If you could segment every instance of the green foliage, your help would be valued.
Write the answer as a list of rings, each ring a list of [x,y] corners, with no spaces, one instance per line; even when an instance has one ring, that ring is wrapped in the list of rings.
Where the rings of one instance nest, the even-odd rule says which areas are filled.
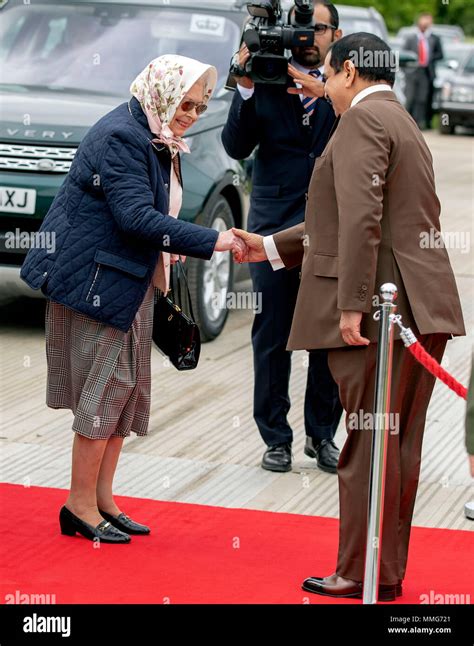
[[[452,24],[460,25],[467,35],[474,35],[474,0],[344,0],[338,4],[369,7],[373,6],[384,16],[389,32],[397,32],[400,27],[412,24],[416,21],[418,15],[423,12],[430,12],[434,17],[435,23]]]

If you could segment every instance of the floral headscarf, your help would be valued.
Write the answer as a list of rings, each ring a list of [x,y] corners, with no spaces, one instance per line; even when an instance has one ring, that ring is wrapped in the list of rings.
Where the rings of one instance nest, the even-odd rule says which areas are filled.
[[[150,130],[158,137],[152,141],[162,143],[169,148],[173,157],[180,151],[189,153],[190,150],[183,138],[176,136],[171,130],[169,125],[185,95],[196,82],[203,77],[205,100],[209,100],[215,88],[217,81],[217,72],[216,68],[193,59],[177,55],[163,55],[153,60],[137,77],[130,86],[130,93],[137,98],[147,118]]]

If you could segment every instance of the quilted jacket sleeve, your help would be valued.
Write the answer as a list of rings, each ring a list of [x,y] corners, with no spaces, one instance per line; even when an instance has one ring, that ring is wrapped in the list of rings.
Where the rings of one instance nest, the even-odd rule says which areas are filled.
[[[120,230],[129,235],[156,245],[157,249],[171,253],[206,259],[212,256],[218,236],[218,231],[183,221],[161,213],[154,208],[154,197],[149,178],[146,150],[140,145],[134,145],[118,132],[107,137],[100,159],[99,168],[100,181],[109,207]]]

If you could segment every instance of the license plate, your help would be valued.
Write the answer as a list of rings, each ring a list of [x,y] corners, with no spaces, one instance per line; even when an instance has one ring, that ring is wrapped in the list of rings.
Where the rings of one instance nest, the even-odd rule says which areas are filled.
[[[36,190],[13,187],[0,186],[0,211],[10,213],[34,214],[36,205]]]

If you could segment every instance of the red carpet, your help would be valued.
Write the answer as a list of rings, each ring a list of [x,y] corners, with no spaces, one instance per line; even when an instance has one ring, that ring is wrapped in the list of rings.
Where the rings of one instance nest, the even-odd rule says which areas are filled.
[[[287,603],[302,604],[307,599],[312,603],[363,603],[356,600],[335,600],[306,593],[300,589],[301,580],[310,575],[323,576],[333,572],[336,559],[338,520],[328,518],[215,507],[123,497],[118,497],[119,505],[130,515],[152,527],[152,535],[133,537],[131,544],[117,546],[104,544],[94,550],[93,543],[78,535],[74,538],[60,535],[58,513],[67,496],[66,491],[48,488],[0,484],[0,542],[0,602],[5,603],[6,594],[56,594],[56,603]],[[469,594],[474,602],[473,536],[471,532],[435,529],[413,528],[407,577],[400,603],[419,603],[421,594]]]

